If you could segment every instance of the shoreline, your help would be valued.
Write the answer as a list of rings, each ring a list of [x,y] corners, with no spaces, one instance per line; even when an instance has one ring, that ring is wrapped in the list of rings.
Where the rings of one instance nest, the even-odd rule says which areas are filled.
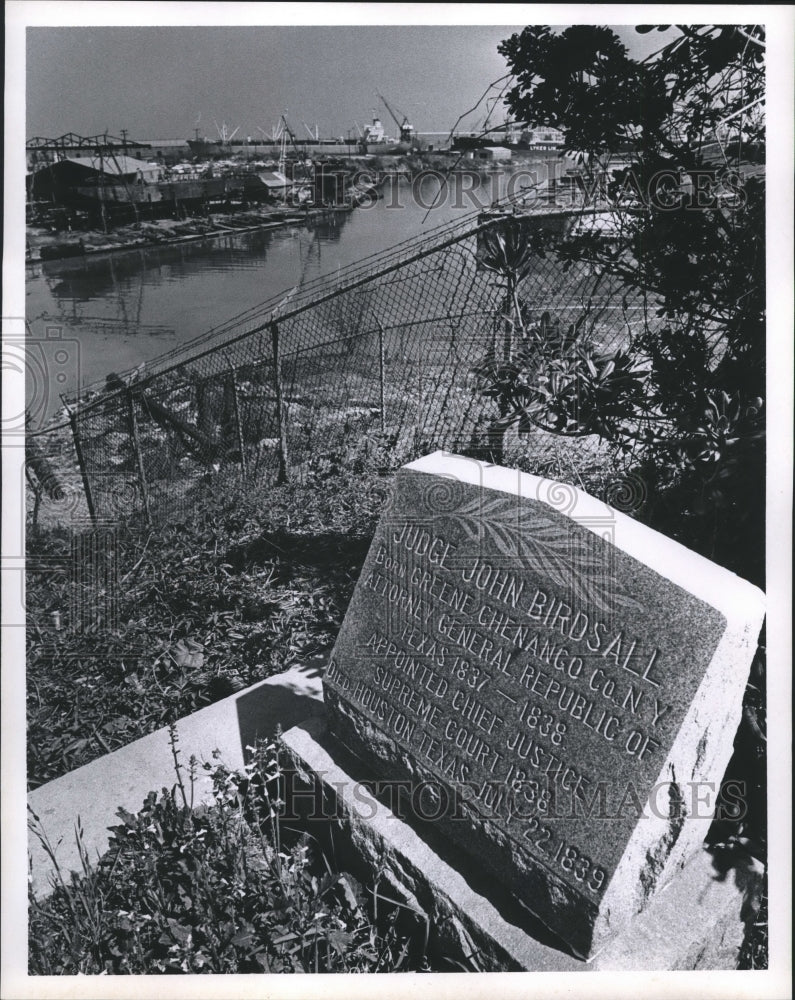
[[[82,239],[96,235],[91,231],[78,233],[78,239],[61,240],[43,238],[38,245],[28,247],[26,251],[26,266],[66,260],[74,260],[106,254],[143,249],[174,246],[230,235],[236,235],[262,230],[278,229],[322,218],[328,211],[323,209],[312,209],[304,213],[272,214],[248,225],[216,225],[199,232],[177,233],[165,226],[158,227],[153,223],[146,223],[147,228],[158,229],[163,236],[136,236],[131,227],[123,227],[114,234],[102,234],[109,242],[97,245],[92,243],[84,244]],[[198,218],[181,221],[178,225],[184,227],[201,224],[205,221]],[[120,235],[123,241],[117,242]],[[47,251],[43,256],[41,250]]]
[[[352,189],[345,203],[332,205],[270,206],[266,209],[254,207],[228,212],[211,213],[207,216],[189,216],[184,219],[152,219],[119,226],[110,232],[88,229],[54,231],[30,225],[26,226],[26,265],[30,265],[124,251],[176,245],[227,235],[282,228],[292,225],[308,223],[351,212],[369,198],[378,197],[379,183]]]

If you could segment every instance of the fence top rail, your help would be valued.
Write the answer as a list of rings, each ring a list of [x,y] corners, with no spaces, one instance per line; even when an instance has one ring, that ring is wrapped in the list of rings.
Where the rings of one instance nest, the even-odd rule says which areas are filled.
[[[249,319],[254,325],[240,329],[234,335],[217,340],[226,329],[217,329],[183,346],[182,350],[168,353],[148,363],[150,370],[131,385],[104,392],[97,398],[86,401],[75,400],[71,403],[81,417],[97,407],[120,399],[131,387],[141,392],[155,379],[183,366],[194,363],[214,353],[225,350],[242,340],[267,330],[275,323],[282,323],[354,289],[367,284],[394,271],[452,246],[494,225],[493,217],[480,223],[468,216],[465,224],[461,221],[442,227],[418,245],[416,239],[405,241],[382,254],[351,266],[339,275],[335,274],[333,280],[321,279],[303,289],[299,300],[290,308],[286,308],[290,301],[284,294],[275,297],[259,307]],[[209,340],[212,335],[212,342],[202,349],[198,349]],[[93,391],[90,386],[83,389],[83,393]],[[242,314],[241,324],[245,322],[246,314]],[[165,360],[170,363],[160,367]]]
[[[520,198],[510,197],[496,202],[487,210],[479,209],[429,230],[420,237],[410,237],[385,250],[354,262],[332,275],[321,275],[307,282],[281,292],[145,363],[143,377],[136,382],[142,387],[155,376],[166,374],[177,366],[189,364],[219,348],[223,348],[264,329],[273,321],[289,318],[350,289],[460,241],[494,224],[506,215],[521,210],[521,217],[532,216],[555,217],[576,215],[601,210],[591,206],[561,207],[542,204],[531,206],[523,205]],[[103,380],[81,387],[80,396],[69,400],[81,413],[113,397],[114,392],[107,392]],[[128,369],[118,374],[127,381],[138,369]],[[84,401],[85,393],[100,393],[99,398]]]
[[[414,252],[443,240],[453,232],[460,232],[460,239],[466,238],[469,228],[477,225],[477,213],[469,213],[462,218],[431,229],[419,239],[411,237],[380,252],[358,260],[329,275],[321,275],[299,286],[285,289],[186,342],[146,363],[147,373],[165,373],[177,363],[190,363],[198,348],[210,341],[220,346],[224,343],[223,336],[238,331],[243,324],[259,321],[264,327],[270,319],[279,318],[283,307],[291,302],[293,311],[311,306],[318,295],[338,287],[342,292],[351,281],[365,273],[378,272],[391,261],[396,266],[404,262],[408,263]],[[105,383],[99,381],[82,388],[81,393],[94,390]],[[131,375],[135,368],[118,373],[123,377]]]

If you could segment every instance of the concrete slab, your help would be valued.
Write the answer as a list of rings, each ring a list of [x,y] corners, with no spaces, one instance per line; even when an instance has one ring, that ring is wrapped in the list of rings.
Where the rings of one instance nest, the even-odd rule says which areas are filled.
[[[78,816],[83,830],[83,842],[92,861],[107,850],[109,827],[119,822],[116,813],[119,807],[137,813],[149,791],[170,788],[176,781],[167,727],[33,790],[27,800],[55,850],[62,873],[82,870],[75,838],[75,826]],[[227,766],[237,770],[245,764],[245,748],[260,738],[272,738],[278,726],[285,730],[322,710],[321,668],[324,658],[280,673],[180,720],[177,724],[181,763],[185,765],[193,754],[201,761],[210,761],[216,749]],[[51,889],[50,877],[55,867],[36,837],[29,833],[28,843],[34,892],[46,895]],[[202,770],[196,783],[196,802],[211,797],[212,783]]]
[[[316,787],[307,800],[318,801],[317,784],[321,784],[323,797],[336,805],[322,812],[341,819],[360,864],[389,884],[391,891],[380,890],[426,912],[435,949],[471,968],[473,956],[482,971],[618,971],[735,969],[750,912],[749,902],[759,890],[761,870],[721,867],[707,850],[696,851],[687,864],[622,933],[611,939],[590,963],[571,954],[505,892],[476,865],[461,862],[466,857],[427,827],[420,833],[369,793],[359,765],[329,734],[321,717],[304,722],[283,734],[282,742],[302,784]],[[342,846],[338,833],[333,839],[338,852]]]

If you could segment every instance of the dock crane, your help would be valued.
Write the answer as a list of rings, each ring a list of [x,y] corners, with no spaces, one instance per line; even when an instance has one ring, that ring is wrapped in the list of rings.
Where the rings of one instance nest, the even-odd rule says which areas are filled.
[[[297,158],[306,164],[307,158],[306,147],[305,142],[299,150],[297,138],[292,129],[287,119],[287,109],[280,117],[283,124],[282,135],[282,153],[279,164],[283,163],[286,158],[287,139],[288,137]]]
[[[284,127],[280,119],[270,131],[267,131],[258,125],[257,128],[268,142],[275,144],[280,141]]]
[[[409,122],[408,117],[404,114],[401,122],[395,112],[381,93],[376,94],[383,103],[399,130],[400,142],[413,142],[416,132],[414,126]]]
[[[297,154],[298,152],[297,138],[295,135],[286,117],[287,112],[285,111],[281,116],[281,120],[283,124],[283,132],[285,132]]]
[[[236,127],[231,133],[228,133],[226,124],[224,121],[220,127],[214,118],[213,120],[219,135],[219,140],[222,145],[229,145],[234,137],[240,129],[240,126]]]

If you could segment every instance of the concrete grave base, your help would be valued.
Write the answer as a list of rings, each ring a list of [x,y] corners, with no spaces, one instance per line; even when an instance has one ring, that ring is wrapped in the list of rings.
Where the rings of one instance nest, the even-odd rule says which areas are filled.
[[[351,856],[367,879],[380,871],[380,891],[422,911],[428,916],[432,948],[472,971],[559,971],[734,970],[745,931],[746,902],[758,888],[760,876],[755,870],[719,872],[707,850],[700,850],[623,933],[612,939],[589,963],[572,955],[536,920],[480,871],[478,865],[428,828],[420,833],[380,802],[376,807],[364,784],[372,776],[361,773],[361,765],[330,736],[322,717],[305,721],[284,733],[282,740],[299,794],[296,798],[317,802],[322,794],[346,832]],[[335,850],[338,856],[345,850],[335,834]]]

